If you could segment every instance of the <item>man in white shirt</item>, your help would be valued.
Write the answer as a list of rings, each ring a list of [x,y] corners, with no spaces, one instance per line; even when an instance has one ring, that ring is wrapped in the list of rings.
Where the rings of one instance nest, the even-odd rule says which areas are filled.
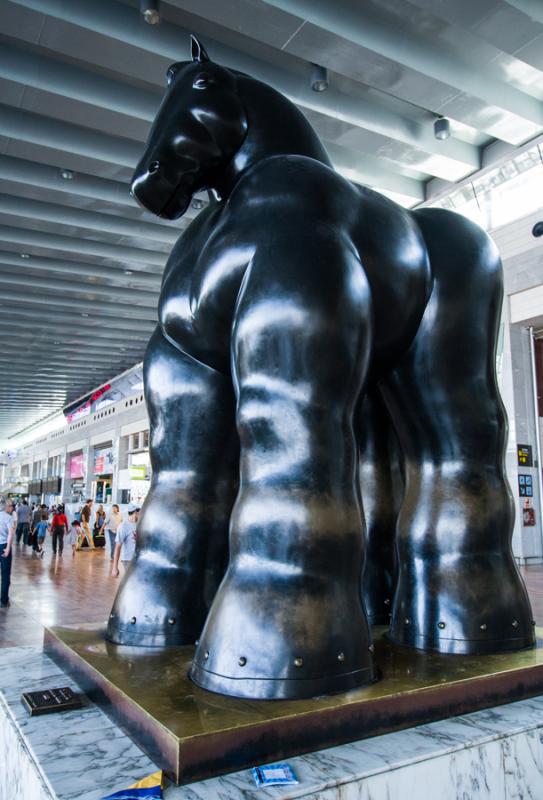
[[[1,577],[0,600],[0,607],[5,608],[10,605],[9,598],[9,591],[12,560],[11,548],[16,525],[16,520],[13,513],[13,503],[9,500],[4,502],[0,501],[0,573]]]
[[[117,529],[115,544],[115,548],[111,573],[113,577],[119,577],[119,559],[125,566],[133,558],[136,548],[137,524],[139,517],[140,507],[134,504],[129,504],[128,509],[128,520],[121,522]]]

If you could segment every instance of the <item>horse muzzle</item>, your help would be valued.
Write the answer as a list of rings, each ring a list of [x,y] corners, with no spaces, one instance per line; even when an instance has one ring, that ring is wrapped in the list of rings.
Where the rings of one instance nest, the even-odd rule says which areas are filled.
[[[136,171],[131,183],[131,194],[141,206],[155,215],[168,219],[176,219],[183,215],[189,206],[193,192],[194,176],[189,173],[185,173],[180,176],[170,176],[159,161],[152,161],[146,169]]]

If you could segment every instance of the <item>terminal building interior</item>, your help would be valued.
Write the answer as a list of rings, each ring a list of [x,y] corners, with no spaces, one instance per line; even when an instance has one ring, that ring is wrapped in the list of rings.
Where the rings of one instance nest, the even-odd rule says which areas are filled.
[[[3,593],[0,611],[0,737],[5,755],[0,775],[0,800],[97,800],[112,796],[199,800],[265,798],[400,800],[543,798],[543,3],[535,0],[95,0],[0,0],[0,502],[13,521],[9,599]],[[148,342],[163,325],[160,297],[163,273],[171,252],[229,202],[208,184],[195,186],[179,219],[169,220],[166,205],[155,216],[134,194],[133,176],[143,156],[153,123],[167,107],[162,100],[184,63],[209,61],[236,76],[249,76],[279,92],[310,123],[337,174],[363,193],[370,189],[417,220],[436,210],[452,212],[487,232],[503,263],[503,290],[492,365],[507,421],[501,456],[513,516],[510,533],[511,562],[527,588],[536,647],[486,655],[394,647],[386,625],[374,628],[376,670],[373,682],[339,694],[316,692],[310,699],[246,699],[206,690],[189,669],[200,634],[167,647],[131,647],[102,634],[122,603],[115,599],[129,564],[115,530],[126,523],[141,548],[139,521],[164,475],[152,477],[160,458],[155,387],[144,364]],[[84,704],[46,718],[22,705],[21,695],[69,687]],[[482,387],[460,377],[454,391],[476,407]],[[473,519],[488,514],[489,495],[482,485],[473,494]],[[450,324],[450,358],[470,360],[462,341]],[[401,667],[393,689],[383,688],[391,650]],[[227,251],[200,297],[211,295],[213,279],[230,267]],[[476,328],[484,325],[484,296],[470,320]],[[274,117],[271,134],[280,139],[288,121]],[[230,387],[237,382],[234,345],[227,377]],[[312,206],[328,209],[334,197],[312,196]],[[218,462],[224,455],[220,441],[205,457]],[[191,285],[191,320],[198,316],[196,289]],[[419,578],[433,582],[428,566],[418,561]],[[194,498],[179,500],[179,518]],[[458,263],[458,290],[462,298],[463,267]],[[287,197],[283,220],[293,229]],[[127,789],[148,776],[147,788]],[[270,633],[268,659],[278,642]],[[164,697],[154,685],[160,670]],[[203,427],[216,422],[201,411]],[[164,526],[172,525],[164,499]],[[284,582],[297,566],[286,564]],[[180,623],[171,612],[165,626]],[[59,540],[52,530],[67,525]],[[384,313],[384,328],[396,322]]]

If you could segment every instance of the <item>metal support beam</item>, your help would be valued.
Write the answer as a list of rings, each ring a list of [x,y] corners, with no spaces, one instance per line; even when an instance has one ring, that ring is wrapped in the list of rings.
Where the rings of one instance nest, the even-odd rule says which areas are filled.
[[[473,69],[468,62],[458,58],[441,42],[434,42],[409,29],[409,25],[400,25],[398,18],[375,4],[361,3],[357,0],[337,0],[332,4],[326,0],[262,0],[268,5],[294,15],[366,49],[425,75],[429,75],[445,84],[482,100],[489,105],[494,106],[543,127],[543,106],[538,99],[515,88],[512,84],[498,79],[496,72],[490,64]]]

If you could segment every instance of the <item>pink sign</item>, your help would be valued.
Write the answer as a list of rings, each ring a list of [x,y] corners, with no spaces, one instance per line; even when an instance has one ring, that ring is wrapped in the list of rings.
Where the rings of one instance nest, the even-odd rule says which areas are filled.
[[[78,453],[80,454],[71,455],[69,465],[69,472],[70,478],[79,478],[84,476],[84,457],[83,453]]]

